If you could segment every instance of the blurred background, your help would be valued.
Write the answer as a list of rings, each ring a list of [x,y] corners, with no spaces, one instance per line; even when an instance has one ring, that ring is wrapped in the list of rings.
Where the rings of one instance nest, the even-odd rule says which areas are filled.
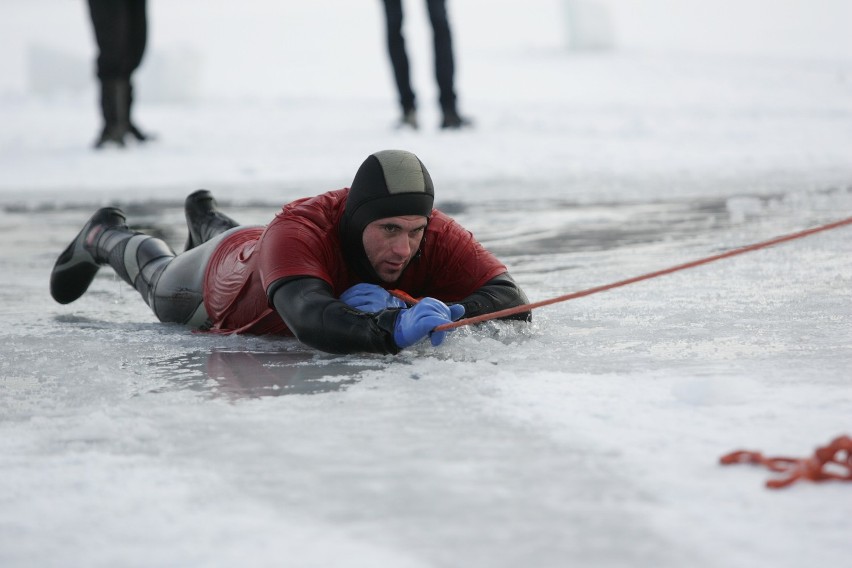
[[[380,0],[327,0],[320,4],[259,0],[149,0],[149,47],[137,80],[146,101],[187,101],[207,97],[360,96],[385,92],[390,100],[393,96],[383,34],[383,17]],[[470,57],[506,58],[531,52],[550,58],[557,52],[614,50],[671,52],[795,58],[852,58],[852,2],[837,0],[529,0],[522,3],[506,0],[458,0],[448,2],[459,67],[459,90],[462,95],[490,86],[478,84],[476,71],[467,63]],[[0,11],[0,94],[55,96],[94,90],[94,40],[84,0],[4,0]],[[413,60],[427,59],[430,32],[423,1],[405,0],[406,33]],[[434,98],[431,63],[428,59],[413,66],[425,100]]]
[[[96,48],[87,3],[82,0],[4,0],[0,8],[0,192],[6,200],[58,199],[107,200],[118,195],[174,198],[198,187],[211,187],[226,199],[287,199],[346,185],[363,157],[379,148],[403,147],[417,153],[443,180],[442,196],[458,201],[482,188],[514,198],[519,186],[533,188],[540,197],[569,195],[576,200],[624,199],[626,185],[643,199],[674,195],[779,191],[779,182],[800,189],[848,180],[850,132],[845,122],[852,111],[852,1],[835,0],[451,0],[447,3],[453,36],[460,112],[475,120],[475,129],[449,134],[440,131],[431,32],[424,1],[404,0],[404,29],[422,128],[416,133],[393,130],[400,113],[385,42],[382,1],[328,0],[320,3],[259,0],[148,0],[148,48],[135,77],[134,117],[140,127],[158,136],[156,143],[104,155],[90,151],[101,123],[95,67]]]

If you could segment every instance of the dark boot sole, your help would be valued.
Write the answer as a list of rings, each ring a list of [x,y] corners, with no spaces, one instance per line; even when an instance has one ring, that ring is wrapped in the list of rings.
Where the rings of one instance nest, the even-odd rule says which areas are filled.
[[[55,301],[61,304],[67,304],[73,302],[84,294],[90,285],[99,269],[100,265],[86,248],[86,244],[93,245],[85,241],[98,235],[90,234],[97,229],[99,235],[103,229],[118,226],[124,226],[125,217],[121,210],[108,206],[97,211],[63,252],[59,256],[52,270],[50,281],[50,292]],[[116,222],[116,217],[120,218],[120,222]]]

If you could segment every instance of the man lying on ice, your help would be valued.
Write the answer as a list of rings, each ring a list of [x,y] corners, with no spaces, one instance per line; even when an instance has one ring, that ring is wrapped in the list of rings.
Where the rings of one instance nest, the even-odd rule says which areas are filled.
[[[430,173],[414,154],[399,150],[386,150],[370,155],[359,168],[350,187],[295,201],[285,206],[267,226],[242,226],[216,209],[216,202],[207,190],[196,191],[185,200],[189,236],[185,252],[177,255],[164,241],[129,229],[119,208],[108,207],[98,210],[57,260],[50,278],[51,296],[63,305],[82,297],[102,265],[109,264],[119,276],[138,291],[160,321],[178,323],[217,333],[291,334],[307,346],[333,353],[396,353],[430,336],[433,346],[442,343],[446,332],[432,332],[436,327],[449,322],[526,304],[527,298],[508,273],[506,267],[473,238],[472,234],[442,212],[433,209],[434,191]],[[421,301],[406,303],[388,290],[401,290]],[[529,321],[530,311],[511,317]]]

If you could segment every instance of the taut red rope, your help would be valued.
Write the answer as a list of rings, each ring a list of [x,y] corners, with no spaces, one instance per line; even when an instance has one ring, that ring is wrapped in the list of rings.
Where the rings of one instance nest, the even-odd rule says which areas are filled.
[[[812,458],[792,458],[782,457],[766,458],[759,452],[740,450],[725,455],[720,458],[721,465],[728,465],[741,463],[762,465],[774,472],[786,473],[786,477],[778,479],[770,479],[765,483],[768,488],[776,489],[786,487],[801,479],[819,482],[830,480],[852,481],[852,437],[843,435],[835,439],[825,447],[818,447]],[[827,467],[841,471],[829,471]]]
[[[437,326],[434,331],[445,331],[490,320],[509,316],[545,306],[586,296],[650,279],[710,263],[719,260],[761,249],[821,232],[852,224],[852,217],[846,219],[749,245],[711,256],[631,278],[577,292],[572,293],[541,301],[527,304]]]

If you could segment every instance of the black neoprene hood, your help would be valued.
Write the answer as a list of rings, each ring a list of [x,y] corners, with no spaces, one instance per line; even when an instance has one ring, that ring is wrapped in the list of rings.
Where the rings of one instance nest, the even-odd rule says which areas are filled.
[[[384,218],[411,215],[430,217],[434,201],[434,190],[431,178],[426,168],[414,154],[401,150],[384,150],[370,155],[360,166],[351,185],[340,227],[341,240],[347,262],[367,281],[379,282],[378,277],[367,259],[363,246],[362,235],[367,225],[376,220]]]

